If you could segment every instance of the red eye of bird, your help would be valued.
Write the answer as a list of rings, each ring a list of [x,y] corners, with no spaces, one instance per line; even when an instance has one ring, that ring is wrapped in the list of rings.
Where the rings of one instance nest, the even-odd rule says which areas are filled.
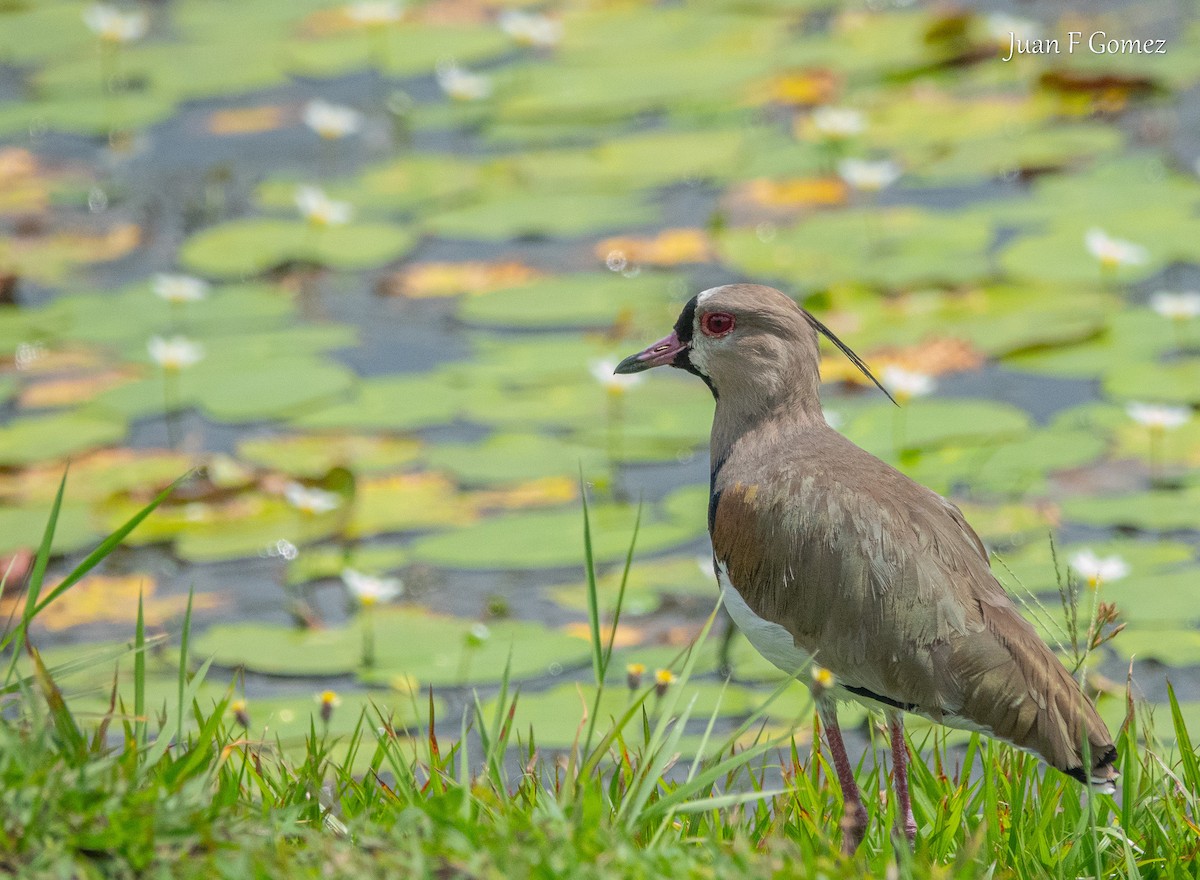
[[[728,313],[720,312],[714,312],[703,315],[701,322],[701,329],[707,335],[713,337],[720,337],[732,331],[735,325],[734,316]]]

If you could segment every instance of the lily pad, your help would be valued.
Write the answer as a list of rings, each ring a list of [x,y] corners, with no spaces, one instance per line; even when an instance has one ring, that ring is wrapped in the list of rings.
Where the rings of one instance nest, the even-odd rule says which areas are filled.
[[[379,430],[408,430],[453,422],[461,410],[461,394],[453,377],[444,373],[369,378],[358,382],[353,387],[357,392],[344,393],[339,401],[296,417],[292,422],[299,427],[314,429]]]
[[[731,231],[719,239],[719,252],[728,263],[759,276],[780,278],[809,290],[847,282],[865,282],[888,288],[903,288],[920,284],[965,282],[984,278],[991,272],[986,252],[992,236],[990,224],[980,216],[949,213],[931,213],[909,208],[854,210],[820,214],[795,226],[779,228],[764,225],[756,229]]]
[[[595,450],[571,444],[560,439],[537,435],[499,434],[477,444],[445,443],[431,447],[424,458],[433,467],[450,473],[461,483],[472,485],[489,485],[521,482],[549,476],[577,477],[581,472],[585,474],[602,472],[605,464],[604,457]]]
[[[1159,532],[1182,530],[1193,530],[1197,527],[1196,511],[1200,509],[1200,487],[1192,487],[1177,491],[1156,491],[1094,497],[1073,497],[1063,502],[1063,516],[1069,521],[1095,526],[1122,527]]]
[[[358,473],[394,469],[417,459],[421,449],[420,442],[404,438],[381,437],[355,434],[323,433],[307,435],[279,435],[245,440],[238,445],[239,456],[258,465],[300,476],[318,477],[335,467],[346,467]]]
[[[1025,412],[1011,405],[979,400],[959,399],[916,399],[898,408],[885,401],[865,408],[849,421],[844,433],[859,445],[878,454],[882,451],[894,450],[897,445],[902,449],[924,449],[963,443],[999,442],[1020,437],[1030,427],[1030,419]]]
[[[609,231],[651,223],[659,219],[659,211],[649,203],[629,195],[606,193],[528,192],[494,193],[487,202],[432,214],[425,223],[429,231],[445,237],[491,241],[522,237],[562,237]]]
[[[471,323],[505,327],[535,328],[610,327],[617,318],[626,318],[637,326],[670,326],[678,312],[674,280],[671,276],[643,274],[631,279],[610,273],[563,276],[539,280],[523,286],[494,291],[464,299],[459,310],[460,317]]]
[[[500,515],[454,530],[418,539],[411,546],[414,561],[459,569],[528,569],[580,565],[583,559],[583,513],[578,507],[565,510]],[[590,510],[594,559],[602,563],[622,559],[629,549],[636,512],[636,507],[616,504],[593,504]],[[637,550],[643,554],[680,545],[702,534],[703,520],[685,524],[671,519],[657,520],[644,514],[637,539]]]
[[[515,621],[491,622],[483,631],[472,633],[478,625],[468,620],[437,616],[413,609],[378,609],[371,614],[377,655],[375,667],[365,671],[362,666],[362,625],[358,620],[344,627],[305,631],[255,624],[216,625],[194,641],[197,657],[212,656],[217,665],[274,675],[300,677],[356,674],[371,682],[386,683],[403,675],[412,678],[418,686],[497,682],[502,677],[511,655],[511,676],[515,680],[546,675],[588,662],[589,642],[531,623]]]
[[[127,431],[127,424],[122,419],[95,415],[91,416],[73,413],[19,417],[0,427],[0,465],[22,465],[59,458],[74,453],[115,443],[123,438]]]
[[[8,503],[0,504],[0,556],[22,548],[32,550],[39,546],[48,520],[51,506],[49,502],[12,505]],[[53,548],[56,553],[70,553],[97,542],[101,536],[86,505],[68,498],[60,509],[56,528]]]
[[[632,566],[627,581],[622,613],[636,615],[650,614],[673,597],[684,597],[713,602],[718,595],[708,556],[685,556],[656,560],[643,560]],[[587,585],[583,582],[549,588],[549,593],[557,603],[579,611],[586,611],[588,607]],[[610,610],[615,604],[624,567],[619,563],[596,580],[601,611]]]
[[[408,559],[407,551],[402,548],[389,546],[354,546],[347,548],[316,547],[304,549],[288,566],[286,580],[290,587],[313,581],[340,577],[343,571],[348,568],[367,574],[377,576],[392,572],[404,566]]]
[[[377,223],[361,223],[316,230],[303,221],[267,219],[244,219],[213,227],[198,233],[186,241],[180,253],[181,263],[191,270],[215,277],[245,278],[261,274],[273,268],[295,261],[310,262],[345,270],[372,268],[402,257],[415,243],[415,235],[402,227]]]

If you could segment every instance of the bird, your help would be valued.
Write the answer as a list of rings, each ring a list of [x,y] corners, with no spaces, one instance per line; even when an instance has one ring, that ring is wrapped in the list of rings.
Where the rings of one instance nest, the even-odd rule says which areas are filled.
[[[851,442],[825,422],[820,396],[819,335],[824,335],[887,395],[863,361],[815,317],[779,289],[740,282],[707,289],[686,303],[670,335],[618,363],[616,373],[635,373],[664,365],[684,370],[703,379],[716,399],[710,441],[710,496],[707,514],[714,570],[724,606],[741,631],[767,660],[791,675],[813,662],[833,675],[832,687],[813,686],[816,709],[843,795],[842,851],[852,855],[865,837],[868,818],[838,723],[837,704],[853,699],[883,713],[888,725],[898,820],[911,846],[917,833],[909,792],[904,717],[907,712],[950,726],[980,732],[1038,755],[1051,767],[1100,790],[1113,791],[1117,751],[1107,727],[1079,685],[1022,614],[991,571],[988,551],[956,505]]]

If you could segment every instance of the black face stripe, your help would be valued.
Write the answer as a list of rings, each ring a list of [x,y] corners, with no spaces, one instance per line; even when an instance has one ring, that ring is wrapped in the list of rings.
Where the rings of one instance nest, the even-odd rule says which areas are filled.
[[[674,327],[675,334],[681,342],[690,344],[693,338],[693,328],[698,300],[698,295],[692,298],[686,303]]]
[[[698,295],[690,299],[685,305],[673,329],[678,340],[689,347],[694,337],[693,329],[698,300]],[[715,398],[719,397],[717,391],[710,378],[698,370],[691,361],[689,355],[689,348],[683,348],[672,361],[671,366],[682,369],[699,377],[706,383]]]

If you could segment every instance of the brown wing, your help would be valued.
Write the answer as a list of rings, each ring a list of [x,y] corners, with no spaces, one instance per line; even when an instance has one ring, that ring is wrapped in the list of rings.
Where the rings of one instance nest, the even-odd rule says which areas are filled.
[[[1021,614],[991,572],[982,543],[952,504],[830,431],[806,438],[803,450],[766,462],[729,460],[716,481],[712,525],[713,550],[748,605],[761,617],[788,628],[799,647],[813,654],[846,686],[937,719],[964,722],[1041,754],[1051,765],[1068,772],[1081,772],[1081,745],[1086,730],[1094,766],[1111,763],[1112,745],[1107,729],[1073,679]],[[770,483],[755,476],[770,473]]]

